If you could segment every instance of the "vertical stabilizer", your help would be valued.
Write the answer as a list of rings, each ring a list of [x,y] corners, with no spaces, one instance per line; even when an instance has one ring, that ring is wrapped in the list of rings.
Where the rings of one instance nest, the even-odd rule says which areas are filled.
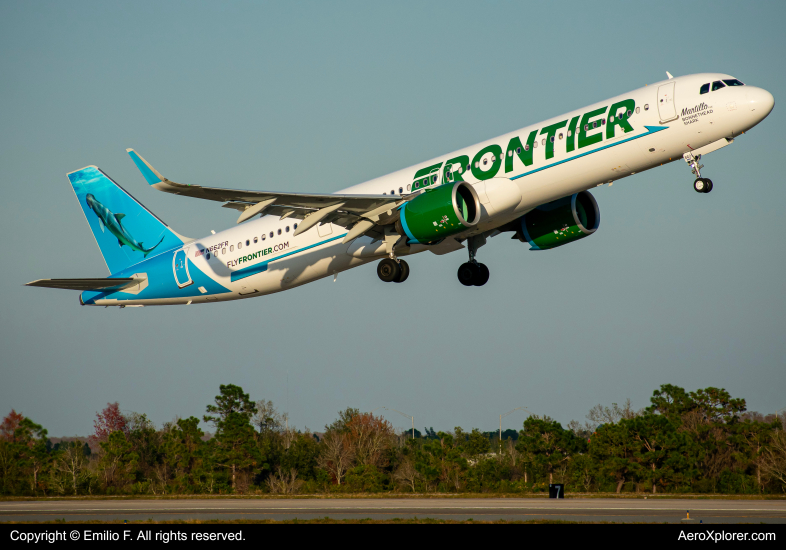
[[[110,273],[115,273],[140,262],[147,257],[181,246],[185,239],[176,233],[98,168],[93,165],[67,174],[72,185],[80,205],[96,240]]]

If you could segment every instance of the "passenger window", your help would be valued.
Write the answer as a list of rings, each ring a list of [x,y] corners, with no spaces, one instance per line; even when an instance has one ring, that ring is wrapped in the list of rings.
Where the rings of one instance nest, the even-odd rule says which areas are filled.
[[[242,247],[242,242],[239,242],[238,245],[238,249],[239,251]]]
[[[719,80],[712,83],[712,91],[715,91],[725,87],[725,83],[724,85],[723,82]]]
[[[644,105],[644,110],[647,111],[648,111],[649,107],[649,105],[647,104]]]
[[[521,147],[517,147],[519,148],[516,148],[516,154],[520,154],[521,152]]]
[[[737,79],[730,79],[728,80],[723,80],[724,83],[728,86],[745,86],[742,82]]]
[[[390,194],[393,195],[395,195],[395,191],[393,190],[391,190]]]
[[[288,233],[290,229],[290,227],[288,226],[285,227],[285,232],[287,232]]]
[[[536,142],[535,140],[533,143],[533,148],[537,148],[538,144],[537,140]]]
[[[208,252],[206,255],[206,259],[209,260],[211,258],[211,254]]]
[[[640,112],[640,107],[635,107],[637,108],[635,110],[638,115]]]
[[[226,255],[227,252],[225,247],[224,249],[223,247],[222,251],[222,255]]]
[[[254,244],[257,244],[258,242],[258,237],[255,236],[254,239]]]
[[[545,146],[546,141],[545,137],[543,140],[542,138],[542,142],[541,144]]]
[[[264,233],[261,237],[261,240],[264,241],[266,240],[266,236]]]
[[[245,244],[247,245],[245,246],[250,246],[250,240],[246,240]]]
[[[274,236],[274,232],[271,231],[269,234],[270,238],[273,238]]]
[[[298,226],[298,224],[296,223],[294,224],[293,225],[293,229],[295,229],[296,230]]]
[[[549,138],[551,143],[554,143],[555,142],[555,138],[554,136],[550,136],[550,138]]]
[[[706,83],[700,87],[700,95],[703,94],[709,93],[710,89],[710,83]]]
[[[282,230],[280,228],[277,230],[277,234],[280,235],[282,234]]]
[[[409,183],[407,186],[407,190],[408,192],[411,191],[411,186]]]
[[[414,186],[416,189],[419,188],[419,182],[415,182]]]
[[[628,110],[626,114],[626,115],[628,118],[633,114],[631,110]]]
[[[231,245],[230,248],[230,252],[233,252],[234,250],[234,245]]]
[[[588,131],[589,129],[589,125],[585,125],[584,127],[584,131]]]
[[[401,186],[399,189],[399,194],[403,194],[403,189]],[[295,227],[296,229],[296,224]]]

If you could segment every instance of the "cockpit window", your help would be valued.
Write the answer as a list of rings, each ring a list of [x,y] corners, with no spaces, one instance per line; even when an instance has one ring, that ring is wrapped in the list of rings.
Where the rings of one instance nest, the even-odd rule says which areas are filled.
[[[704,94],[709,93],[710,89],[710,83],[705,83],[707,84],[702,85],[700,89],[700,94]]]
[[[715,91],[720,89],[724,87],[726,87],[724,83],[723,82],[719,80],[712,83],[712,91]]]
[[[743,83],[737,79],[728,79],[722,81],[728,86],[744,86],[744,83]]]

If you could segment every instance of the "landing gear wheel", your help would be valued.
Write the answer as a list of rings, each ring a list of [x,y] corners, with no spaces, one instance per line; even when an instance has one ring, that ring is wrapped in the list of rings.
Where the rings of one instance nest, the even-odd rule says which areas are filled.
[[[404,260],[400,260],[399,263],[400,273],[398,277],[393,281],[396,283],[403,283],[408,277],[410,273],[410,269],[408,265]]]
[[[458,270],[457,275],[460,282],[465,286],[473,286],[477,278],[479,269],[476,264],[468,262],[461,265]]]
[[[401,274],[401,269],[397,261],[387,258],[380,261],[377,268],[377,273],[380,279],[385,282],[391,282],[399,278]]]
[[[476,278],[473,282],[474,286],[483,286],[488,282],[490,274],[489,270],[485,264],[479,263],[477,265],[477,273]]]
[[[713,184],[711,180],[707,178],[697,178],[694,182],[694,188],[697,192],[702,193],[709,193],[713,188]]]

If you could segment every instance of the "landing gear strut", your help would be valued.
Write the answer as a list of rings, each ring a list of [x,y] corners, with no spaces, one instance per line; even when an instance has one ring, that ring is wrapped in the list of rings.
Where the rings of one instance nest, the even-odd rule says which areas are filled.
[[[692,173],[696,176],[694,183],[694,189],[700,193],[707,193],[711,192],[713,188],[713,184],[711,180],[707,178],[703,178],[700,173],[700,169],[705,167],[699,163],[702,155],[693,155],[692,152],[688,152],[683,155],[684,160],[688,163],[691,168]]]
[[[397,260],[389,258],[385,258],[379,262],[377,269],[377,273],[380,279],[384,282],[391,282],[402,283],[408,278],[410,271],[408,264],[403,260]]]
[[[475,258],[478,247],[485,243],[485,237],[478,241],[476,237],[467,240],[469,255],[469,261],[461,265],[458,270],[457,275],[460,282],[465,286],[483,286],[488,282],[490,274],[489,270],[486,265],[478,262]]]

